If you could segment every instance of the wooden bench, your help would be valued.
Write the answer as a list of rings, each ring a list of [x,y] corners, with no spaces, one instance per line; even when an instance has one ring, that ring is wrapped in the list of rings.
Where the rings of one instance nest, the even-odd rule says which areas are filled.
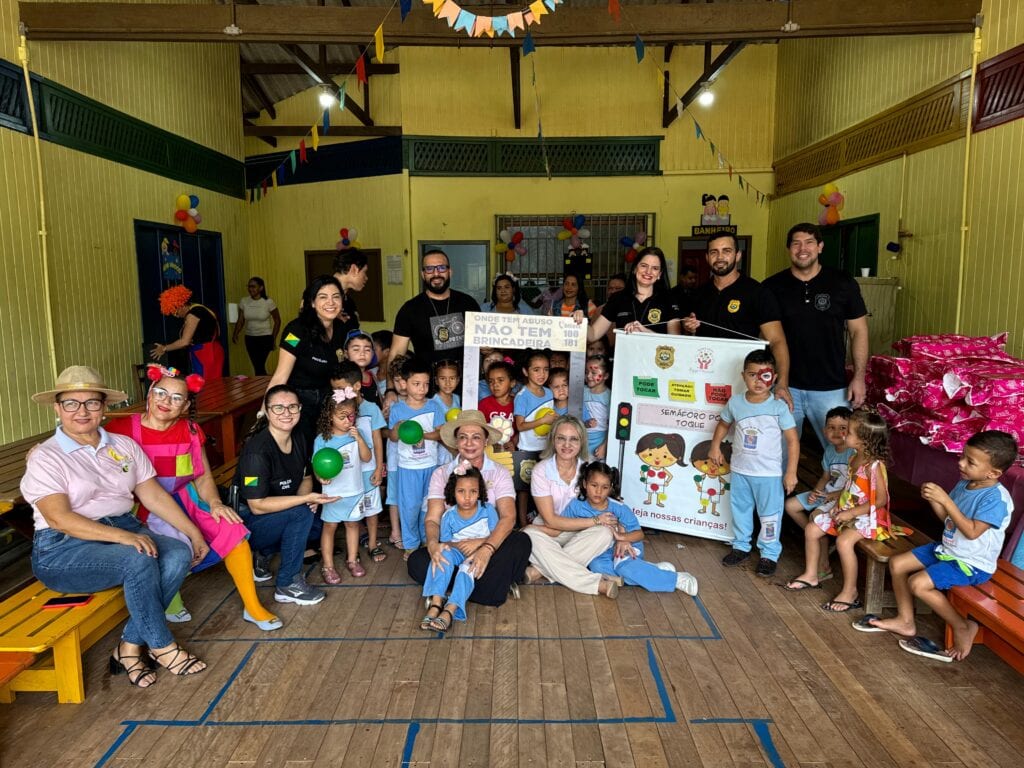
[[[56,691],[59,703],[82,703],[84,699],[84,682],[82,653],[125,620],[128,614],[121,587],[96,593],[87,605],[46,611],[41,607],[48,599],[61,596],[36,581],[0,603],[0,703],[12,703],[15,691]]]
[[[889,560],[897,555],[907,552],[919,545],[930,543],[931,539],[896,516],[890,514],[892,525],[910,529],[914,532],[909,536],[899,536],[884,541],[861,539],[856,543],[855,550],[864,556],[866,566],[864,570],[864,585],[862,600],[866,613],[881,614],[883,608],[895,606],[895,599],[884,589]]]
[[[981,627],[973,642],[986,646],[1019,673],[1024,675],[1024,571],[1000,559],[992,579],[980,585],[954,587],[948,593],[949,600],[958,613],[977,622]],[[951,647],[953,636],[951,628],[946,626],[946,647]]]

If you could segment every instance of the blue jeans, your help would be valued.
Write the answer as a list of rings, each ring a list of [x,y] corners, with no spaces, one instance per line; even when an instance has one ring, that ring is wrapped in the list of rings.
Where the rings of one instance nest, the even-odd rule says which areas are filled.
[[[265,555],[280,551],[280,564],[275,583],[277,587],[284,588],[292,584],[300,573],[303,563],[303,555],[314,516],[308,505],[301,504],[282,511],[255,515],[243,501],[239,505],[238,514],[251,533],[249,541],[253,550]]]
[[[172,538],[152,533],[130,514],[100,518],[97,522],[127,531],[147,535],[155,542],[159,556],[155,558],[140,553],[133,547],[115,543],[78,539],[51,528],[36,531],[33,541],[32,564],[34,574],[47,588],[64,593],[90,593],[122,585],[130,617],[122,633],[122,641],[162,649],[174,642],[165,619],[164,610],[179,589],[190,568],[191,554],[188,546]]]
[[[757,543],[761,557],[777,562],[782,550],[779,538],[784,501],[784,490],[781,476],[766,477],[746,475],[733,471],[730,489],[734,539],[732,545],[734,549],[749,552],[751,548],[750,542],[753,532],[753,516],[756,509],[761,524]]]
[[[614,563],[614,549],[609,549],[590,562],[589,569],[594,572],[622,577],[626,585],[641,587],[650,592],[673,592],[676,588],[676,572],[663,570],[643,559],[644,551],[642,541],[632,544],[639,553],[637,557],[624,560],[616,567]]]
[[[804,418],[809,419],[823,449],[828,443],[824,432],[827,412],[833,408],[841,406],[850,407],[850,403],[847,399],[847,389],[842,389],[823,391],[806,390],[790,388],[794,406],[793,415],[799,437],[802,432]],[[783,456],[786,457],[785,444],[783,444]]]

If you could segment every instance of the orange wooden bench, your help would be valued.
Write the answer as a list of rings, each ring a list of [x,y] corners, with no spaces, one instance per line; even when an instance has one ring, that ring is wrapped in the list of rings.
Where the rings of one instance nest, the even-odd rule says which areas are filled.
[[[995,573],[990,581],[976,586],[955,587],[948,592],[949,600],[958,613],[977,622],[981,627],[974,642],[989,647],[995,654],[1024,676],[1024,571],[1000,559]],[[952,643],[952,630],[947,625],[945,646],[950,647]]]

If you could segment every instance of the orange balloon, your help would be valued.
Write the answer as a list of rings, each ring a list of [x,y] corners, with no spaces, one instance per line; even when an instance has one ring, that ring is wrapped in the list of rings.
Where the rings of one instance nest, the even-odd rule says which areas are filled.
[[[516,253],[512,250],[508,250],[505,254],[505,259],[507,263],[512,263],[516,257]]]
[[[829,207],[826,211],[826,223],[829,225],[833,225],[839,222],[840,217],[838,210],[834,207]]]
[[[194,233],[198,230],[198,226],[195,221],[195,220],[190,217],[183,224],[184,229],[189,233]]]

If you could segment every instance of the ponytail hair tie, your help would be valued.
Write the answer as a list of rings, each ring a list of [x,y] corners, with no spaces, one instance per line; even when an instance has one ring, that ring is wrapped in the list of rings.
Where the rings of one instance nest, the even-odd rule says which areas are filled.
[[[184,379],[189,392],[194,394],[199,392],[205,384],[205,378],[198,374],[191,374]]]
[[[147,367],[146,376],[151,381],[156,382],[163,378],[178,378],[181,374],[179,370],[173,367],[167,367],[157,364],[149,364]],[[202,386],[202,377],[199,377],[201,382],[199,386]]]
[[[466,475],[468,470],[473,466],[467,459],[462,459],[455,467],[453,470],[453,474],[460,477]]]
[[[333,391],[332,398],[334,402],[339,404],[352,399],[356,398],[356,393],[353,388],[349,386],[342,389],[336,389]]]

